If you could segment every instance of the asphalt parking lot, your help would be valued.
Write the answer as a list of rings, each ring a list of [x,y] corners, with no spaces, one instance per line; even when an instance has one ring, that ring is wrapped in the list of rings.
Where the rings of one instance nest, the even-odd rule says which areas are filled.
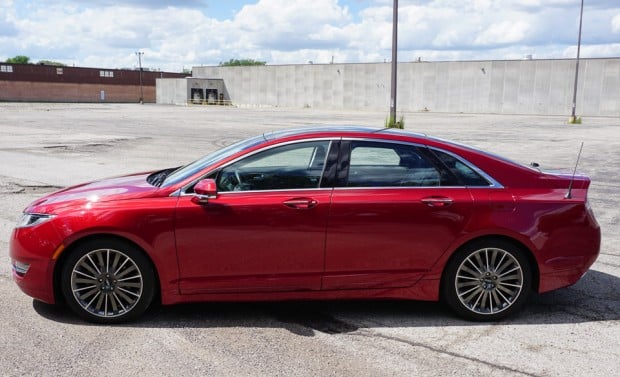
[[[36,302],[23,294],[11,280],[7,240],[23,208],[33,199],[61,187],[108,176],[180,165],[239,139],[268,131],[307,125],[338,124],[382,126],[386,114],[377,112],[263,108],[94,104],[0,104],[0,274],[0,376],[218,375],[227,376],[369,376],[422,375],[565,376],[618,375],[620,368],[620,118],[586,118],[583,125],[566,125],[566,117],[513,116],[417,113],[405,114],[406,128],[483,148],[523,163],[538,162],[542,168],[573,168],[581,142],[585,142],[578,170],[593,178],[589,197],[603,232],[601,255],[588,274],[574,286],[542,295],[535,295],[522,313],[500,323],[471,323],[458,319],[437,303],[391,301],[250,303],[207,303],[154,308],[137,323],[114,326],[97,326],[80,321],[66,309]]]

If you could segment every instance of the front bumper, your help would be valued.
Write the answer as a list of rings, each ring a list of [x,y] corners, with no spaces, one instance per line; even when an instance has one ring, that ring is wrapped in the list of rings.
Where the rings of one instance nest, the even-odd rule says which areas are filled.
[[[53,272],[55,263],[52,261],[48,261],[40,260],[31,262],[28,271],[24,274],[19,273],[15,268],[13,259],[12,273],[13,279],[22,291],[29,296],[37,300],[51,304],[55,303],[54,287],[53,282]]]
[[[38,300],[51,304],[56,303],[54,287],[54,269],[57,262],[53,258],[55,252],[62,243],[53,227],[48,222],[39,226],[15,229],[11,237],[9,253],[11,260],[13,280],[24,293]]]

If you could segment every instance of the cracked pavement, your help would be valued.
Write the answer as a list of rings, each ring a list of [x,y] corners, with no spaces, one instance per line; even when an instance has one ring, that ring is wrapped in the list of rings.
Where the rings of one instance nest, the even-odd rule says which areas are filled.
[[[586,118],[583,125],[566,125],[566,117],[414,113],[404,114],[407,129],[470,144],[523,163],[538,162],[542,168],[564,168],[572,170],[581,141],[586,142],[578,170],[593,178],[589,197],[603,233],[601,254],[589,273],[572,287],[541,295],[534,295],[522,313],[496,324],[461,321],[439,303],[387,301],[244,303],[204,303],[152,308],[139,322],[115,326],[97,326],[80,321],[65,308],[38,303],[23,294],[11,280],[7,240],[23,208],[31,201],[58,188],[104,177],[180,165],[239,139],[272,130],[309,125],[330,124],[383,125],[385,113],[304,109],[247,109],[213,106],[180,107],[156,105],[0,103],[0,254],[0,321],[4,323],[0,338],[0,376],[86,375],[93,376],[126,375],[303,376],[329,375],[340,376],[450,375],[461,376],[562,376],[617,375],[620,368],[620,194],[620,118]]]

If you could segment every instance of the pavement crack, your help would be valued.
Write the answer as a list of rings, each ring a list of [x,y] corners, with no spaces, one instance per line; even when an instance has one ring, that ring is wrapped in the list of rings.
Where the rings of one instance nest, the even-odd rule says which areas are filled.
[[[538,375],[506,366],[493,363],[480,359],[460,354],[435,347],[426,344],[405,339],[394,336],[386,335],[334,317],[325,313],[300,311],[301,312],[275,313],[271,313],[277,320],[283,323],[296,326],[286,328],[297,335],[308,336],[313,336],[312,330],[319,331],[331,335],[342,334],[354,336],[361,336],[369,338],[380,338],[405,344],[415,347],[423,348],[435,353],[442,354],[448,356],[482,364],[498,370],[526,376],[536,376]],[[294,327],[300,326],[301,329]]]
[[[0,194],[13,194],[36,193],[45,193],[59,190],[63,188],[62,186],[42,184],[23,184],[15,182],[8,182],[5,184],[0,183]]]
[[[313,336],[313,330],[332,335],[336,334],[349,333],[359,330],[359,326],[340,320],[330,315],[319,312],[311,312],[288,311],[284,312],[272,313],[272,316],[277,320],[289,326],[285,327],[290,331],[298,335],[307,336]]]
[[[366,329],[361,330],[350,334],[349,335],[355,336],[361,336],[373,338],[380,338],[405,344],[415,347],[423,348],[432,352],[437,353],[455,358],[477,363],[485,365],[494,369],[526,376],[537,377],[538,374],[531,373],[506,366],[490,362],[474,357],[464,355],[435,347],[422,343],[380,333]]]

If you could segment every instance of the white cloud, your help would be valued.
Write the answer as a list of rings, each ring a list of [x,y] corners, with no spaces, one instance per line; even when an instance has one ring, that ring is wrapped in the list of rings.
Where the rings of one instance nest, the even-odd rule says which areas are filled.
[[[503,21],[501,22],[492,24],[477,37],[474,42],[476,45],[487,46],[500,45],[512,43],[517,43],[522,41],[525,39],[527,31],[530,29],[530,25],[524,21]]]
[[[19,54],[30,56],[33,61],[46,59],[84,66],[109,67],[135,67],[137,63],[135,51],[144,51],[144,66],[176,71],[193,65],[214,64],[233,58],[249,58],[266,61],[270,64],[305,63],[310,60],[317,63],[339,62],[382,61],[391,59],[392,0],[261,0],[245,6],[228,19],[214,19],[212,1],[132,0],[96,0],[92,2],[80,2],[73,0],[52,0],[44,2],[0,0],[0,60]],[[399,11],[399,60],[432,60],[521,58],[531,53],[537,58],[560,58],[569,56],[576,42],[580,0],[401,0]],[[617,38],[620,31],[620,3],[616,0],[589,0],[584,11],[583,56],[618,56]]]
[[[620,14],[619,12],[612,20],[612,31],[615,33],[620,33]]]
[[[348,9],[340,6],[336,0],[315,0],[311,2],[304,0],[260,0],[257,4],[244,6],[232,21],[232,27],[238,32],[244,32],[250,43],[256,48],[288,51],[309,48],[324,48],[334,44],[334,40],[324,33],[327,31],[336,31],[333,26],[341,25],[349,21]]]
[[[609,56],[616,57],[620,56],[620,43],[611,43],[613,44],[597,45],[591,45],[581,46],[580,57],[594,56]],[[577,46],[571,46],[562,51],[562,57],[567,58],[575,58],[576,54]]]
[[[13,36],[17,34],[18,30],[16,26],[14,21],[16,17],[13,8],[13,0],[2,0],[0,3],[0,39]]]

